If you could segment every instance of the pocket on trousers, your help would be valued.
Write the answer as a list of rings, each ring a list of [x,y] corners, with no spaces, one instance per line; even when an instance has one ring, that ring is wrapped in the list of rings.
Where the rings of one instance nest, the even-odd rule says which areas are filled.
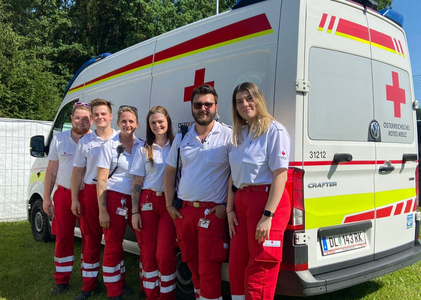
[[[229,247],[228,238],[226,235],[222,234],[217,234],[215,235],[210,235],[207,237],[209,242],[208,246],[206,250],[205,257],[209,257],[212,262],[221,263],[225,261],[227,259],[228,255]]]
[[[262,244],[258,244],[256,240],[255,257],[255,261],[270,262],[275,262],[273,263],[281,262],[282,260],[283,237],[284,236],[280,234],[276,234],[276,231],[270,233],[271,240],[267,240]]]

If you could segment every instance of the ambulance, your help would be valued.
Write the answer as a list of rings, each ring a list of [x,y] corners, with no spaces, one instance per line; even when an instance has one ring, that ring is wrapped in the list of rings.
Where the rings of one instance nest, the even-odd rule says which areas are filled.
[[[392,10],[377,12],[375,1],[317,0],[240,0],[231,10],[169,32],[110,55],[103,55],[84,66],[69,84],[44,148],[44,141],[34,140],[32,151],[42,157],[35,164],[31,175],[28,199],[28,214],[37,234],[48,236],[48,223],[41,211],[35,211],[34,206],[42,197],[48,147],[53,135],[69,127],[69,116],[74,102],[88,102],[95,98],[103,98],[115,103],[115,109],[124,104],[136,106],[139,110],[140,127],[136,135],[145,139],[145,122],[148,109],[160,104],[168,109],[175,126],[192,123],[190,95],[194,87],[204,83],[214,86],[219,94],[219,121],[231,124],[231,93],[238,84],[247,81],[257,84],[265,96],[270,113],[286,127],[291,137],[291,154],[287,188],[293,202],[290,219],[283,243],[283,259],[276,292],[284,295],[307,296],[327,293],[361,283],[413,264],[421,259],[421,246],[419,241],[418,182],[418,153],[414,91],[406,36],[402,28],[403,18]],[[185,265],[180,263],[178,286],[186,296],[192,291]],[[228,281],[227,263],[223,269],[223,280]]]

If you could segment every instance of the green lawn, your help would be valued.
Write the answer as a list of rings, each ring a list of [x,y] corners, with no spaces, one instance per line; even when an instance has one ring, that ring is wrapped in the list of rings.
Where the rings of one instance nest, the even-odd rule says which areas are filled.
[[[54,297],[50,294],[55,285],[53,275],[55,269],[53,261],[54,243],[38,243],[32,237],[29,222],[20,222],[18,223],[0,223],[0,300],[26,300],[31,299],[35,300],[54,299],[60,300],[67,299],[72,299],[80,292],[82,283],[80,271],[80,253],[81,243],[80,239],[75,239],[75,265],[70,284],[70,288],[65,294]],[[405,299],[421,299],[421,262],[401,270],[362,284],[343,290],[325,295],[308,298],[314,300],[331,300],[336,299],[345,300],[356,299],[373,300],[392,299],[396,300]],[[125,300],[138,299],[139,286],[138,273],[138,259],[136,255],[126,254],[126,283],[136,291],[134,295],[124,296]],[[103,287],[102,292],[93,295],[90,299],[107,299],[105,287]],[[277,296],[275,300],[293,300],[299,298]],[[102,283],[102,276],[98,278]]]

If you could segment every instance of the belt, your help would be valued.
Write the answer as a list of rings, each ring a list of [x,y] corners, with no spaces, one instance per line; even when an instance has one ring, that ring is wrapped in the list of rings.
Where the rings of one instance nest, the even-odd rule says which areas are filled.
[[[252,186],[248,186],[241,189],[237,189],[243,192],[269,192],[270,190],[271,185],[250,185]]]
[[[221,205],[221,203],[210,202],[192,201],[184,201],[183,199],[184,206],[189,206],[197,208],[210,208],[214,207],[218,205]]]
[[[164,192],[160,191],[156,191],[149,189],[144,189],[143,188],[142,193],[147,193],[149,195],[154,194],[158,197],[162,197],[164,196]]]

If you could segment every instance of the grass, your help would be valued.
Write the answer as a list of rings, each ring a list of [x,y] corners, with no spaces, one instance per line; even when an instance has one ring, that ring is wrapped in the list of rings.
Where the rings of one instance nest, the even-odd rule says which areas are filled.
[[[81,291],[82,281],[80,270],[80,253],[81,243],[80,239],[75,239],[75,264],[70,283],[70,288],[66,293],[54,297],[50,294],[55,285],[53,275],[55,269],[53,259],[54,243],[38,243],[32,237],[29,222],[19,222],[17,223],[0,223],[0,300],[25,300],[29,299],[36,300],[55,299],[59,300],[72,299]],[[406,299],[421,299],[421,261],[415,264],[395,272],[356,286],[325,295],[306,298],[313,300],[332,300],[336,299],[347,300],[361,299],[366,300],[376,300],[391,299],[395,300]],[[138,299],[139,288],[138,271],[138,256],[126,253],[126,283],[136,291],[134,295],[124,296],[125,300]],[[105,286],[101,292],[95,294],[89,299],[107,299]],[[276,296],[275,300],[295,300],[300,298]],[[98,280],[102,281],[101,272]],[[227,296],[223,298],[227,300],[231,298]]]

